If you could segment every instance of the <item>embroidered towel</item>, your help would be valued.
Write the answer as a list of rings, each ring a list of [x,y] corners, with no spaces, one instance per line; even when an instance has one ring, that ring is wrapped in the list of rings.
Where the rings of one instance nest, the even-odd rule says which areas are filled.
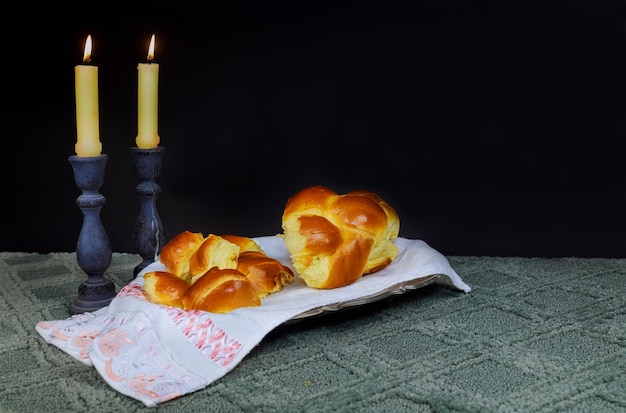
[[[322,313],[324,308],[337,308],[344,304],[372,300],[407,283],[434,275],[440,275],[435,282],[465,292],[472,290],[452,268],[446,258],[423,241],[398,238],[394,240],[400,252],[394,262],[379,272],[365,276],[348,286],[329,290],[319,290],[307,287],[298,277],[282,291],[267,296],[258,307],[240,308],[226,314],[217,314],[200,311],[189,311],[149,303],[142,290],[143,276],[146,272],[165,269],[159,261],[148,266],[132,281],[123,287],[108,307],[89,313],[79,314],[63,320],[41,321],[35,326],[36,330],[44,339],[83,363],[94,366],[108,384],[121,393],[141,401],[147,406],[153,406],[203,388],[230,372],[274,328],[298,316],[317,309]],[[284,242],[279,236],[254,237],[268,255],[293,268]]]

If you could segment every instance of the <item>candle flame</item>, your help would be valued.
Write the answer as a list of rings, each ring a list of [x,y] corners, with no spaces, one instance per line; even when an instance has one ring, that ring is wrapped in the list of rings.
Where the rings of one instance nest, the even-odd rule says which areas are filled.
[[[154,58],[155,40],[155,35],[153,34],[151,38],[151,40],[149,46],[147,58],[148,61],[152,61]]]
[[[92,46],[92,42],[91,35],[88,35],[87,39],[86,40],[84,48],[83,63],[87,63],[91,61]]]

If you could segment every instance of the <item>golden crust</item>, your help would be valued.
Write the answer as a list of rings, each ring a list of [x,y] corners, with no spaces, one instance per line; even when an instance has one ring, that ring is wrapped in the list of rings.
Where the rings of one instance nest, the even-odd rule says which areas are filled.
[[[182,299],[190,285],[184,279],[180,278],[174,274],[162,271],[147,272],[143,276],[144,282],[143,289],[148,299],[153,303],[183,308]]]
[[[374,245],[371,252],[365,269],[363,274],[368,274],[379,271],[391,263],[397,254],[397,249],[390,240],[399,237],[400,219],[396,211],[385,201],[378,195],[369,191],[363,190],[355,190],[347,193],[349,195],[356,195],[370,198],[376,202],[383,210],[387,218],[387,222],[384,231],[377,231]]]
[[[188,231],[184,231],[176,235],[168,242],[164,245],[160,252],[159,259],[165,267],[165,271],[176,275],[188,281],[190,280],[189,269],[189,261],[191,257],[204,240],[203,234]]]
[[[237,268],[237,261],[240,249],[237,245],[215,234],[209,234],[193,253],[189,259],[189,267],[190,283],[195,283],[195,281],[212,267],[225,268]]]
[[[245,275],[250,281],[254,290],[259,297],[263,298],[272,293],[278,292],[283,290],[284,286],[292,282],[294,277],[294,273],[291,269],[275,259],[270,257],[259,251],[245,251],[239,254],[237,269]]]
[[[243,307],[260,306],[260,299],[252,287],[250,280],[242,273],[235,269],[221,269],[217,267],[213,267],[195,281],[195,283],[190,286],[187,292],[182,298],[182,303],[186,309],[200,310],[217,313],[226,313],[238,308]]]
[[[264,252],[258,243],[251,238],[243,236],[230,234],[224,234],[220,236],[228,241],[229,241],[239,246],[240,252],[251,251],[257,251]]]

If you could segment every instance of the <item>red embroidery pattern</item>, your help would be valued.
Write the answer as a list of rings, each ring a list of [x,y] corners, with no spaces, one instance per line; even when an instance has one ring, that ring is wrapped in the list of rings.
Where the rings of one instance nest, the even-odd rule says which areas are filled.
[[[241,343],[231,338],[221,329],[214,324],[209,313],[203,311],[189,310],[184,310],[173,307],[168,307],[167,312],[175,324],[190,342],[204,355],[219,365],[226,366],[233,360],[242,347]]]
[[[144,301],[148,301],[148,300],[141,286],[135,283],[128,283],[122,288],[117,295],[119,297],[134,297],[140,299]]]

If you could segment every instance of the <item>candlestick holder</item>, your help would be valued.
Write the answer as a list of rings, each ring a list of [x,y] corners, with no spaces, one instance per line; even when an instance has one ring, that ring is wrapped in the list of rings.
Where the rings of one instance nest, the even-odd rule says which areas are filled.
[[[108,155],[102,155],[91,157],[80,157],[73,155],[68,158],[73,170],[76,184],[83,193],[77,198],[76,203],[83,213],[83,221],[76,248],[76,254],[78,265],[88,276],[87,280],[80,284],[78,290],[78,295],[70,305],[70,314],[76,314],[95,311],[108,305],[116,294],[114,283],[105,277],[104,273],[111,263],[112,257],[112,248],[107,234],[101,222],[100,212],[106,201],[105,197],[98,192],[104,181],[104,173]]]
[[[152,149],[141,149],[137,147],[131,147],[131,153],[135,164],[136,174],[140,181],[134,190],[140,196],[140,211],[134,228],[134,244],[143,261],[134,268],[134,277],[151,263],[155,261],[157,256],[160,252],[165,240],[162,223],[156,207],[156,200],[161,191],[161,187],[154,180],[160,175],[162,159],[164,148],[160,146]]]

